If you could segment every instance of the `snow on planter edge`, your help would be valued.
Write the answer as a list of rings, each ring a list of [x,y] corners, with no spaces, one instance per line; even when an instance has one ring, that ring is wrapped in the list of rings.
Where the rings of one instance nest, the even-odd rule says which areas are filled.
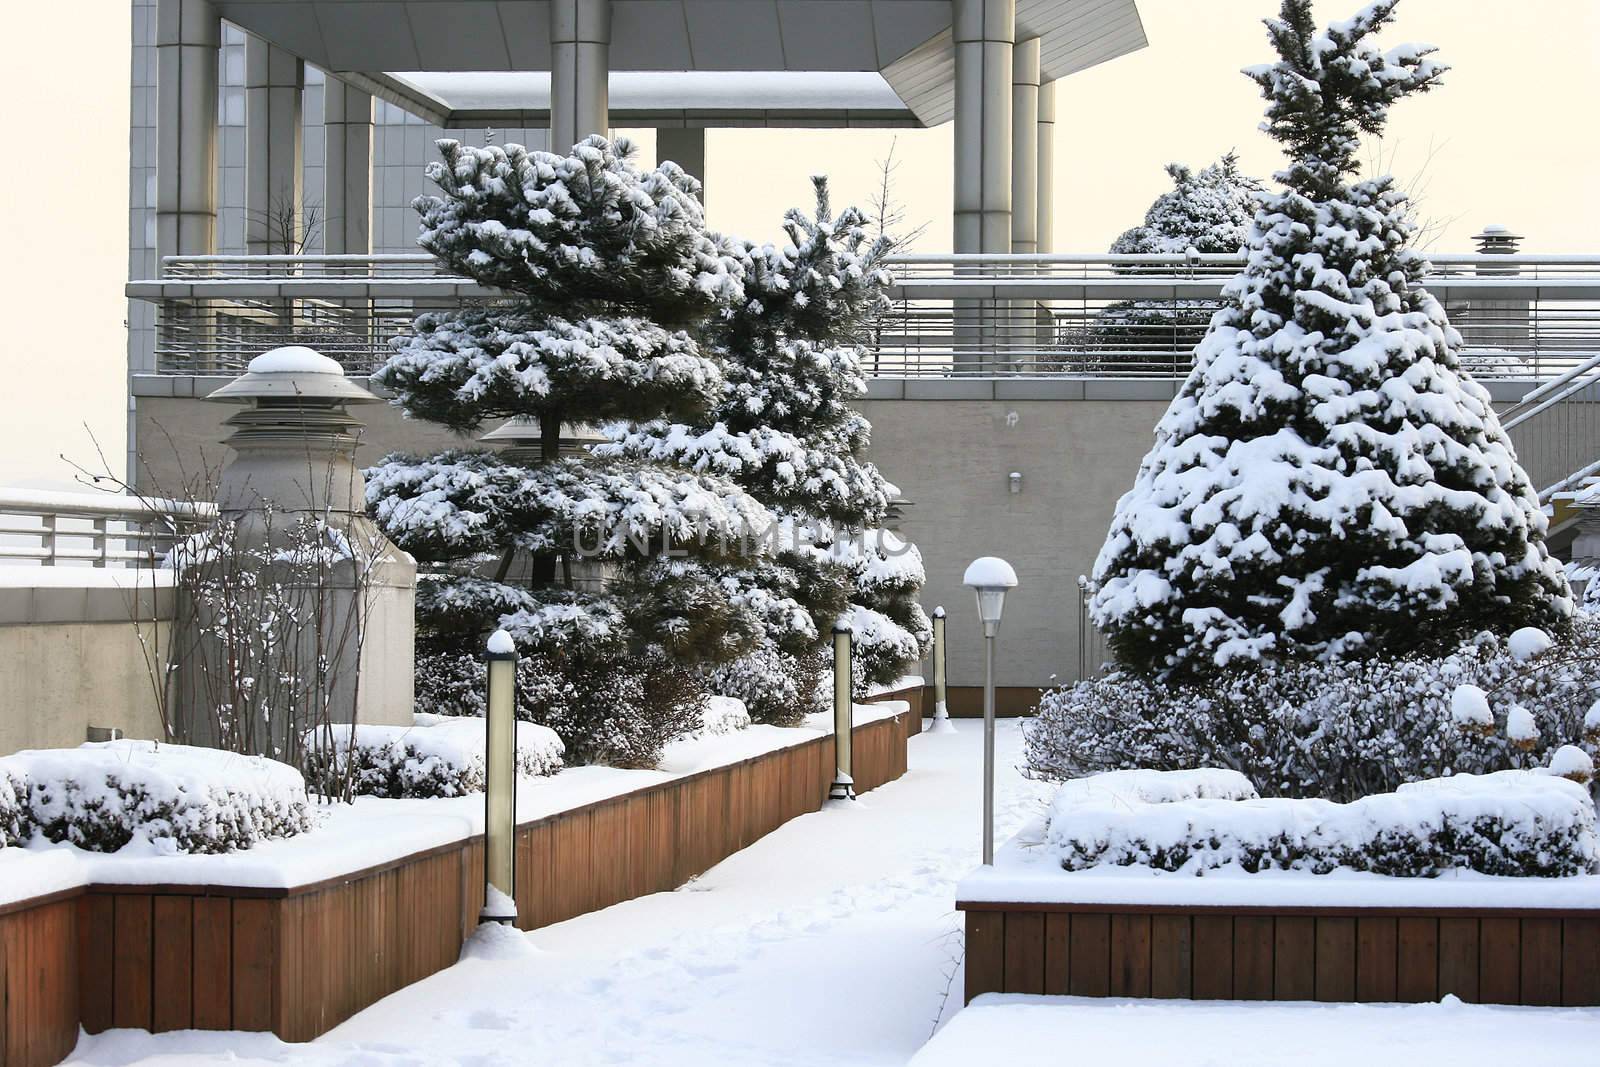
[[[1314,799],[1194,797],[1171,789],[1171,800],[1153,803],[1141,797],[1089,791],[1070,783],[1057,793],[1050,812],[1045,841],[1066,869],[1138,865],[1196,874],[1234,864],[1248,871],[1290,869],[1324,873],[1339,867],[1404,877],[1431,877],[1444,870],[1467,868],[1486,874],[1526,877],[1568,877],[1600,870],[1600,843],[1594,806],[1585,788],[1563,778],[1529,771],[1512,770],[1429,780],[1403,785],[1394,793],[1374,794],[1346,804]]]
[[[1053,802],[1050,817],[1036,819],[1001,848],[992,867],[975,869],[957,884],[957,900],[966,903],[1205,906],[1492,908],[1499,907],[1600,908],[1600,847],[1593,804],[1585,788],[1548,771],[1508,771],[1418,782],[1346,805],[1316,800],[1191,799],[1198,790],[1193,779],[1162,783],[1162,777],[1202,775],[1214,789],[1225,784],[1232,772],[1113,772],[1066,783]],[[1522,853],[1537,852],[1541,829],[1570,839],[1554,847],[1570,852],[1571,859],[1546,858],[1586,872],[1554,877],[1493,875],[1467,869],[1446,869],[1434,877],[1402,877],[1343,867],[1320,874],[1305,869],[1247,871],[1236,863],[1201,869],[1194,862],[1179,871],[1162,870],[1144,863],[1098,865],[1063,871],[1059,845],[1068,834],[1109,848],[1140,840],[1123,858],[1156,840],[1218,839],[1224,848],[1239,841],[1241,827],[1255,835],[1283,831],[1314,842],[1319,833],[1334,840],[1367,826],[1389,834],[1384,847],[1408,844],[1406,831],[1484,816],[1535,829],[1513,843]]]
[[[97,854],[59,844],[0,849],[0,905],[91,884],[137,885],[141,884],[210,885],[281,889],[305,885],[397,860],[412,854],[460,841],[484,830],[481,794],[455,798],[392,800],[358,796],[354,804],[318,807],[316,828],[293,838],[265,841],[246,851],[216,855]],[[519,826],[627,793],[800,745],[831,733],[831,715],[818,714],[801,727],[784,728],[758,724],[731,734],[679,740],[668,745],[658,771],[588,766],[566,768],[552,777],[520,780],[516,797]],[[904,700],[854,706],[857,727],[907,711]]]

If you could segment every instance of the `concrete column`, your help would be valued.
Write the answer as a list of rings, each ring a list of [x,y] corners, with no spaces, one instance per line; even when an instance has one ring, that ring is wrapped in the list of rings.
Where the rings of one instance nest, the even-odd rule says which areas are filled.
[[[1038,96],[1036,135],[1037,174],[1035,204],[1036,250],[1040,253],[1054,252],[1053,223],[1055,100],[1056,82],[1050,81],[1041,84]],[[1041,350],[1051,348],[1056,341],[1053,308],[1049,301],[1041,301],[1037,306],[1038,337],[1037,342]]]
[[[1042,83],[1038,97],[1037,140],[1036,224],[1037,250],[1042,253],[1053,252],[1053,212],[1055,113],[1055,81]]]
[[[1011,253],[1031,254],[1037,251],[1038,240],[1037,223],[1039,160],[1038,120],[1040,95],[1040,39],[1032,38],[1015,45],[1013,52],[1012,97]]]
[[[608,91],[611,0],[550,0],[551,64],[551,152],[567,153],[574,144],[593,134],[608,135]]]
[[[246,41],[245,102],[246,107],[245,216],[246,247],[249,254],[286,254],[300,251],[303,201],[301,100],[304,81],[303,60],[252,35]]]
[[[327,254],[367,254],[371,252],[373,105],[372,97],[329,74],[325,81],[324,100],[325,158],[323,204],[324,220],[323,245]]]
[[[662,161],[670,160],[677,163],[683,170],[700,181],[702,186],[701,201],[705,204],[705,128],[662,128],[657,130],[657,160]]]
[[[220,19],[210,0],[159,0],[157,15],[157,74],[158,142],[156,210],[157,226],[157,257],[180,254],[208,254],[215,251],[218,78]]]
[[[1011,248],[1012,90],[1013,49],[1015,33],[1014,0],[952,0],[955,62],[955,160],[954,241],[956,253],[1007,253]]]

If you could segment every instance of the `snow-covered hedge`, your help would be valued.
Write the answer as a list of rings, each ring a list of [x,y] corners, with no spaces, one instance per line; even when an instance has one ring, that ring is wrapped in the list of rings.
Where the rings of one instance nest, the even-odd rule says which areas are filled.
[[[713,690],[742,701],[753,721],[780,726],[795,726],[808,715],[826,709],[822,685],[827,664],[821,652],[793,655],[768,647],[761,647],[735,660],[712,666],[706,673],[707,682]]]
[[[1475,773],[1540,765],[1562,744],[1600,742],[1600,726],[1587,738],[1584,717],[1600,693],[1600,620],[1580,612],[1573,633],[1545,650],[1530,630],[1502,640],[1484,633],[1444,657],[1388,656],[1341,662],[1262,663],[1201,682],[1163,684],[1128,670],[1045,693],[1037,716],[1026,725],[1027,769],[1038,778],[1065,780],[1109,770],[1137,767],[1164,769],[1221,766],[1243,771],[1266,794],[1346,800],[1395,788],[1402,783],[1463,772]],[[1484,691],[1486,724],[1469,729],[1452,708],[1456,689],[1469,683]]]
[[[310,828],[311,821],[305,783],[296,768],[267,759],[200,748],[131,740],[87,744],[74,749],[26,751],[0,760],[0,782],[8,776],[22,784],[20,819],[10,820],[17,837],[30,828],[54,843],[68,842],[90,851],[116,852],[138,837],[164,852],[219,853],[248,848],[262,840],[292,836]]]
[[[413,727],[364,724],[331,727],[331,757],[325,773],[330,781],[340,781],[349,773],[355,794],[395,799],[449,797],[484,791],[486,778],[485,723],[482,718],[419,716]],[[563,744],[552,729],[528,722],[517,722],[516,766],[519,778],[552,775],[562,767]]]
[[[1246,871],[1300,870],[1321,874],[1342,868],[1400,877],[1432,877],[1449,870],[1466,869],[1493,875],[1552,878],[1600,871],[1600,842],[1594,806],[1584,786],[1546,771],[1511,771],[1428,780],[1345,804],[1309,799],[1257,798],[1244,780],[1213,779],[1228,772],[1144,772],[1142,779],[1105,775],[1066,784],[1050,810],[1046,841],[1067,871],[1114,864],[1195,873],[1230,865]]]
[[[551,728],[564,743],[566,765],[603,764],[620,767],[653,767],[665,745],[702,725],[706,694],[703,682],[686,668],[657,657],[631,657],[618,662],[593,662],[578,654],[563,658],[532,653],[517,660],[517,718]],[[416,712],[423,714],[482,716],[485,711],[486,673],[483,661],[474,654],[431,652],[418,655],[415,667]]]

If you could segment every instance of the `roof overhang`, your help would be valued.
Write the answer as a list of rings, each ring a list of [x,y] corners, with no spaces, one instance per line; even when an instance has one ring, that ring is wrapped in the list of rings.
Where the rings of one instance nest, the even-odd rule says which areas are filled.
[[[762,126],[832,127],[908,127],[922,124],[877,72],[717,71],[614,71],[609,78],[609,116],[614,127],[739,127]],[[459,128],[527,128],[548,125],[550,102],[550,75],[545,71],[495,72],[400,72],[387,75],[397,86],[435,102],[444,118],[442,125]]]
[[[950,0],[612,0],[611,64],[615,123],[642,125],[937,125],[954,115],[954,65]],[[529,81],[523,99],[501,97],[493,107],[455,107],[447,89],[430,90],[414,71],[436,76],[469,72],[534,73],[549,70],[549,0],[215,0],[221,17],[356,85],[443,126],[529,125],[548,115],[548,82],[541,103]],[[1135,0],[1017,0],[1017,39],[1040,38],[1042,75],[1051,81],[1146,46]],[[710,93],[692,87],[658,100],[625,104],[633,87],[618,78],[653,72],[743,72],[749,74],[879,74],[899,106],[862,108],[851,102],[815,108],[792,106],[798,94],[766,92],[736,106],[703,106],[693,101]]]

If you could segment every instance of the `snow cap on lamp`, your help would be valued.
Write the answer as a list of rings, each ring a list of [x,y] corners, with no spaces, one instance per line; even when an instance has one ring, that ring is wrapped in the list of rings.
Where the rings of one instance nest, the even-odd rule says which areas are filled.
[[[1008,562],[997,557],[988,556],[975,559],[967,568],[962,582],[976,591],[980,619],[983,623],[986,636],[993,636],[999,625],[1006,591],[1017,586],[1018,582],[1014,569]]]

